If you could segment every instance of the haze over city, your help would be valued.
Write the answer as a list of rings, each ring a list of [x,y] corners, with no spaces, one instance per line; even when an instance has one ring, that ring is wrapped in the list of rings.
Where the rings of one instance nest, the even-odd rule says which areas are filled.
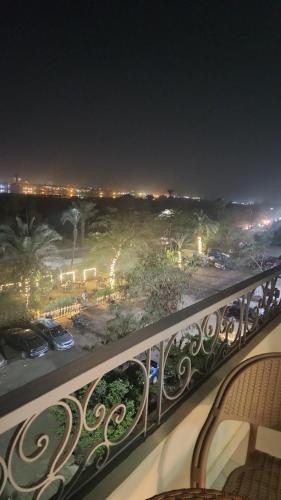
[[[74,2],[5,2],[2,6],[0,22],[1,105],[0,166],[1,180],[10,178],[15,171],[34,182],[75,183],[81,185],[105,185],[117,189],[134,189],[147,192],[173,190],[211,198],[269,199],[279,197],[281,176],[280,161],[280,93],[281,83],[280,60],[280,2],[204,2],[84,1],[78,4]]]

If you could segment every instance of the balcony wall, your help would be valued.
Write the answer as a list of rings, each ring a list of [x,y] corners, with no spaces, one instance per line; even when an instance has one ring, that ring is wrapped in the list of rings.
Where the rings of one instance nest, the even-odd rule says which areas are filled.
[[[221,382],[233,367],[245,359],[259,354],[273,352],[281,352],[281,325],[280,318],[276,318],[272,324],[267,326],[244,350],[239,352],[221,368],[168,418],[157,431],[147,438],[133,453],[110,473],[110,478],[105,479],[85,496],[86,500],[102,499],[115,500],[143,500],[161,492],[189,486],[190,468],[193,450],[199,432],[206,419]],[[222,488],[227,475],[236,467],[245,461],[248,438],[248,425],[237,422],[231,421],[222,423],[215,436],[211,447],[208,464],[207,485]],[[281,434],[264,428],[259,429],[256,448],[281,458]]]

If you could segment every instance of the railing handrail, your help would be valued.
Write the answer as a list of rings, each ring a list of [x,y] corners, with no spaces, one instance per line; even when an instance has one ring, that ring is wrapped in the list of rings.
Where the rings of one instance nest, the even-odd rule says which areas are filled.
[[[72,393],[88,383],[101,377],[106,373],[139,354],[167,339],[175,333],[208,315],[254,289],[265,282],[281,274],[281,265],[280,265],[231,286],[168,316],[163,318],[155,323],[141,329],[115,343],[109,344],[98,350],[83,356],[83,363],[80,357],[60,368],[38,378],[0,397],[0,433],[10,429],[32,415],[42,411],[67,395]]]

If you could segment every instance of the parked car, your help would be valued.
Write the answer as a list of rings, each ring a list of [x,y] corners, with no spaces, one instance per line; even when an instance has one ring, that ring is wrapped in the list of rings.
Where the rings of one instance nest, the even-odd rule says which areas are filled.
[[[210,249],[207,254],[208,262],[210,266],[213,266],[219,269],[223,269],[224,270],[231,267],[230,264],[230,255],[220,251],[216,249]]]
[[[30,328],[13,328],[5,331],[4,335],[6,343],[12,347],[16,350],[22,353],[23,357],[27,357],[34,358],[43,356],[48,350],[48,343],[36,332]]]
[[[230,318],[234,318],[238,320],[240,319],[240,302],[236,300],[233,303],[227,307],[225,313],[226,317]]]
[[[267,257],[266,257],[263,262],[263,268],[266,270],[279,265],[281,264],[281,262],[280,258],[271,256]]]
[[[235,318],[236,320],[240,320],[240,302],[236,299],[232,304],[227,307],[225,313],[226,317],[231,318]],[[249,321],[251,321],[255,320],[257,313],[257,309],[258,311],[258,315],[261,319],[264,313],[264,308],[255,306],[256,307],[249,307],[248,314]],[[246,316],[246,311],[244,308],[243,320],[245,320]]]
[[[221,256],[221,252],[219,250],[215,249],[209,249],[207,253],[207,256],[210,261],[214,260],[220,257]]]
[[[67,350],[74,346],[74,341],[73,337],[64,327],[54,320],[50,318],[40,318],[32,323],[32,328],[37,332],[48,342],[50,346],[56,350]]]

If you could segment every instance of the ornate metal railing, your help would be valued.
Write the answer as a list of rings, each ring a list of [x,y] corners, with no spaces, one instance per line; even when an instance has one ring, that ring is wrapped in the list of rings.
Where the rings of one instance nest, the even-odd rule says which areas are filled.
[[[193,391],[219,366],[244,345],[281,311],[278,283],[281,265],[229,288],[161,320],[127,337],[87,355],[0,398],[0,476],[0,497],[8,498],[14,494],[13,498],[79,498],[78,490],[88,481],[98,479],[121,452],[130,448],[160,424],[167,412]]]

